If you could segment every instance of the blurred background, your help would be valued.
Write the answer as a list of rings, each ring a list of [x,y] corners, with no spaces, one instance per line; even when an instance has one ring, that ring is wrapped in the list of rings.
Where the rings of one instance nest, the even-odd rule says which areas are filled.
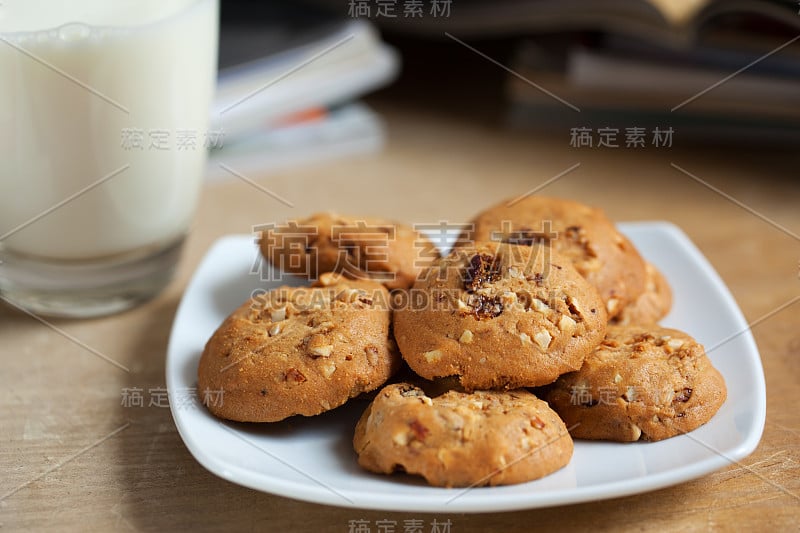
[[[260,3],[246,0],[224,0],[222,7],[220,77],[213,125],[223,135],[212,154],[211,179],[228,174],[215,161],[224,161],[240,171],[259,173],[380,150],[386,139],[384,111],[444,116],[514,132],[525,132],[573,148],[611,148],[627,151],[680,146],[791,150],[798,138],[800,111],[800,6],[794,1],[762,0],[506,0],[491,2],[468,0],[313,0]]]

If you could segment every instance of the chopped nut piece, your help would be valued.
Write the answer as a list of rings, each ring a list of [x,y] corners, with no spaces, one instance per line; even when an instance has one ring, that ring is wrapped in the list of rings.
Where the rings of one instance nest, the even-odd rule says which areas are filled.
[[[439,350],[433,350],[426,352],[423,354],[427,362],[432,363],[441,360],[443,353]]]
[[[341,275],[331,272],[327,272],[329,273],[324,273],[320,275],[319,280],[320,285],[324,286],[328,286],[332,285],[336,283],[341,279]]]
[[[320,366],[323,376],[328,379],[332,376],[336,369],[336,365],[331,361],[326,361]]]
[[[282,307],[271,311],[271,318],[272,322],[279,322],[285,320],[286,316],[286,307]]]
[[[614,378],[614,383],[619,383],[622,381],[622,377],[620,374],[616,374]]]
[[[514,292],[506,291],[500,296],[500,301],[504,306],[508,306],[512,305],[517,302],[517,296]]]
[[[606,303],[606,307],[609,313],[614,313],[618,307],[619,304],[619,300],[615,298],[610,298]]]
[[[333,347],[325,336],[321,334],[314,334],[308,339],[306,347],[309,355],[320,357],[329,357],[333,351]]]
[[[570,317],[566,315],[562,315],[559,321],[558,326],[561,331],[570,335],[575,332],[577,327],[577,323]]]
[[[631,402],[635,401],[636,397],[636,387],[634,386],[628,386],[626,390],[626,392],[623,396],[623,397],[627,402]]]
[[[316,346],[312,348],[309,348],[309,353],[314,356],[323,357],[329,357],[332,353],[333,349],[333,345],[326,345],[324,346]]]
[[[684,342],[678,339],[671,339],[667,341],[667,344],[671,349],[676,350],[680,349],[684,344]]]
[[[546,303],[541,300],[537,298],[534,298],[531,303],[532,303],[532,308],[541,313],[544,313],[550,310],[550,308]]]
[[[545,423],[537,416],[533,417],[535,418],[530,419],[530,425],[535,428],[538,429],[542,429],[545,427]]]
[[[285,374],[285,380],[294,382],[299,383],[305,382],[307,379],[303,373],[296,369],[297,368],[291,367],[293,368],[289,368]]]
[[[533,344],[529,335],[528,334],[523,332],[519,336],[521,341],[523,345],[531,345]]]
[[[464,344],[468,344],[472,342],[474,337],[472,331],[467,329],[462,334],[459,339],[459,343],[460,342]]]
[[[541,330],[534,335],[534,341],[538,344],[541,349],[546,350],[549,346],[552,340],[552,337],[548,331],[544,330]]]
[[[393,442],[398,445],[401,446],[406,446],[408,443],[408,437],[406,433],[402,432],[398,433],[396,433],[392,438]]]
[[[378,349],[373,346],[369,346],[364,349],[366,354],[368,363],[372,366],[377,366],[379,359],[379,354]]]
[[[275,324],[271,326],[268,332],[270,336],[274,336],[279,334],[281,330],[280,326],[279,324]]]

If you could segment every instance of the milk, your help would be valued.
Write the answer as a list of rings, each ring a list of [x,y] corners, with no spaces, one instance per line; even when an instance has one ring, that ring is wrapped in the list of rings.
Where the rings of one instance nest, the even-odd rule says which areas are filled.
[[[157,249],[182,237],[187,229],[196,203],[205,167],[209,112],[216,70],[218,4],[216,0],[83,0],[74,3],[61,0],[4,0],[0,10],[0,246],[8,252],[49,261],[97,260]],[[60,207],[4,238],[11,232],[61,203]]]

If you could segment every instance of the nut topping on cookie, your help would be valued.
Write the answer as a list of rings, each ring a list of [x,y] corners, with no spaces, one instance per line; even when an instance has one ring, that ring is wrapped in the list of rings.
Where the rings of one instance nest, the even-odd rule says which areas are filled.
[[[429,397],[420,389],[403,382],[385,387],[365,411],[357,424],[353,444],[361,466],[373,472],[388,474],[398,470],[423,476],[431,485],[447,487],[514,484],[536,479],[562,468],[572,456],[573,444],[566,427],[546,403],[525,390],[509,391],[479,391],[468,393],[451,390],[433,398]]]

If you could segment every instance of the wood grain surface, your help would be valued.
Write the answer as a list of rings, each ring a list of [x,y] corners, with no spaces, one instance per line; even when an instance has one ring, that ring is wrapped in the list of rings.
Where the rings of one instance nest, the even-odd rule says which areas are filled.
[[[0,510],[1,530],[182,530],[349,531],[357,519],[374,532],[380,520],[394,521],[394,531],[432,531],[449,521],[449,532],[520,531],[559,529],[626,531],[657,530],[789,530],[800,524],[800,320],[800,302],[775,311],[800,294],[800,241],[789,233],[800,233],[800,187],[796,153],[692,147],[677,134],[673,148],[624,149],[570,149],[568,132],[538,135],[507,131],[487,123],[406,107],[381,105],[389,130],[389,146],[381,153],[250,178],[296,205],[291,209],[239,179],[206,186],[178,276],[164,294],[132,311],[97,320],[50,320],[57,331],[5,305],[0,305]],[[616,220],[669,220],[682,228],[709,259],[730,288],[748,320],[758,322],[753,328],[766,372],[768,409],[765,433],[757,451],[740,463],[698,480],[646,494],[578,505],[507,513],[472,515],[380,512],[336,508],[300,502],[236,486],[209,473],[192,458],[179,437],[168,408],[151,403],[147,391],[165,386],[165,351],[176,306],[192,272],[214,239],[230,233],[250,233],[252,226],[327,209],[384,216],[408,222],[465,221],[484,206],[533,189],[578,162],[581,166],[545,187],[541,193],[563,196],[601,206]],[[145,391],[142,407],[123,407],[122,391],[137,388]],[[742,203],[744,207],[671,167],[671,161]],[[129,368],[128,373],[99,358],[99,352]]]

